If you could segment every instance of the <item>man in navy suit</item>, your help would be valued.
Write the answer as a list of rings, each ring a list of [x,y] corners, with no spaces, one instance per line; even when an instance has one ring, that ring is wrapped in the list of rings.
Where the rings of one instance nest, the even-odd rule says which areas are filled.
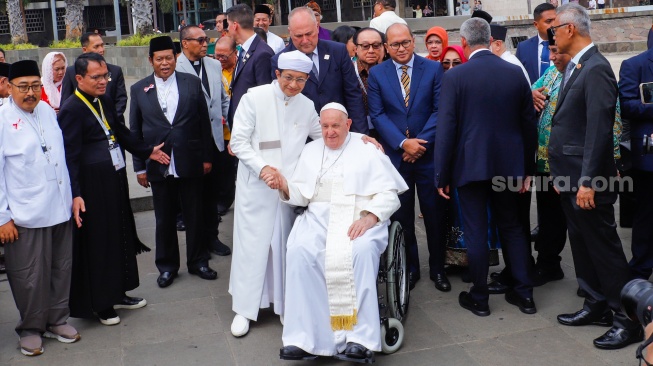
[[[517,48],[516,55],[527,71],[530,81],[534,82],[539,79],[550,65],[548,44],[547,29],[550,28],[556,16],[556,10],[555,6],[549,3],[542,3],[536,7],[533,13],[534,19],[534,25],[537,30],[538,35],[519,43]]]
[[[315,108],[318,113],[325,104],[332,102],[336,102],[345,106],[352,121],[351,131],[368,135],[369,130],[362,98],[362,93],[353,64],[344,44],[323,40],[318,40],[318,24],[312,9],[305,7],[297,7],[291,11],[288,17],[288,26],[291,42],[278,54],[273,57],[271,68],[268,72],[274,78],[274,72],[277,68],[277,61],[280,53],[298,50],[306,54],[313,60],[315,66],[312,71],[302,93],[314,102]]]
[[[440,64],[414,54],[415,40],[410,28],[404,24],[396,23],[387,28],[385,46],[391,58],[371,69],[368,79],[368,105],[372,122],[380,137],[380,142],[393,164],[398,170],[409,186],[409,190],[400,196],[401,207],[392,217],[403,225],[407,249],[411,289],[420,278],[418,250],[415,234],[415,190],[416,188],[421,210],[423,214],[430,256],[430,276],[440,291],[449,291],[451,287],[444,271],[445,245],[443,207],[444,200],[438,198],[434,186],[433,150],[438,111],[438,103],[443,70]]]
[[[634,215],[633,219],[631,248],[633,256],[630,262],[630,266],[636,277],[647,279],[651,276],[653,265],[653,248],[650,244],[653,240],[653,197],[650,187],[653,187],[653,154],[643,154],[642,136],[650,136],[653,132],[653,104],[642,104],[639,84],[653,82],[653,48],[642,53],[625,61],[621,64],[619,84],[619,91],[622,117],[630,121],[632,141],[631,139],[633,190],[636,198]]]
[[[232,7],[227,10],[227,18],[229,35],[241,46],[238,57],[231,84],[231,98],[228,115],[228,124],[233,128],[233,118],[241,98],[250,88],[271,83],[273,79],[270,60],[275,52],[254,32],[253,25],[253,21],[254,17],[253,12],[249,6],[241,4]]]
[[[506,300],[527,314],[536,313],[530,274],[529,243],[520,223],[518,211],[519,192],[524,192],[530,183],[526,177],[535,173],[535,154],[537,143],[537,122],[530,89],[520,68],[496,57],[488,49],[490,38],[490,27],[484,19],[472,18],[463,23],[460,30],[462,47],[469,61],[448,71],[443,78],[437,134],[435,142],[435,159],[436,185],[441,196],[448,198],[449,187],[457,187],[465,230],[463,234],[468,247],[469,265],[473,286],[469,292],[464,291],[459,294],[459,305],[479,316],[489,316],[487,276],[489,251],[487,244],[488,227],[487,204],[492,203],[503,249],[511,259],[511,274],[515,281],[513,289],[505,295]],[[496,87],[496,80],[504,80],[500,89]]]

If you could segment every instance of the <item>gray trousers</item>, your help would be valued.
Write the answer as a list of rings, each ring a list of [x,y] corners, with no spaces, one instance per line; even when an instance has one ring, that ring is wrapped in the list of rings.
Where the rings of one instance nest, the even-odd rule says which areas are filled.
[[[19,336],[39,335],[45,331],[47,325],[60,325],[65,323],[70,313],[68,304],[71,280],[72,258],[72,222],[68,221],[51,227],[31,229],[18,227],[18,240],[13,243],[5,243],[5,252],[7,275],[14,299],[21,318],[15,329]]]

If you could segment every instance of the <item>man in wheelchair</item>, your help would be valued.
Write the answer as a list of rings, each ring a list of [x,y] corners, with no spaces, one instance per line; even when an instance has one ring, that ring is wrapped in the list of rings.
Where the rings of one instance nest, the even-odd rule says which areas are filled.
[[[320,115],[323,139],[306,144],[292,177],[288,181],[278,172],[262,177],[270,187],[279,189],[282,200],[290,205],[308,208],[297,219],[290,234],[287,245],[286,263],[285,324],[283,330],[283,346],[279,358],[289,360],[315,359],[319,356],[334,356],[339,359],[360,362],[373,362],[373,351],[381,351],[381,335],[376,281],[379,268],[379,259],[388,244],[389,217],[401,206],[397,195],[407,190],[407,186],[388,158],[372,144],[365,144],[357,133],[348,132],[351,122],[344,107],[336,103],[329,103],[322,108]]]

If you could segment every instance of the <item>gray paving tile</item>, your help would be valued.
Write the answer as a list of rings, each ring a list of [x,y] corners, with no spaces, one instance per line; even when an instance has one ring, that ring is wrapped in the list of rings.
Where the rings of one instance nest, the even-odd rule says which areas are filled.
[[[427,316],[421,306],[429,306],[433,304],[428,303],[420,306],[414,306],[411,308],[404,324],[404,343],[398,352],[402,353],[451,345],[455,343],[451,337],[438,325]]]
[[[187,338],[194,336],[213,334],[220,331],[220,322],[218,318],[211,297],[149,305],[143,308],[129,312],[121,313],[121,343],[123,347],[140,344],[151,344]]]
[[[458,293],[450,293],[452,298],[446,300],[430,303],[421,307],[429,317],[450,335],[455,342],[465,342],[489,338],[521,331],[544,328],[552,324],[537,314],[533,315],[527,315],[520,312],[517,307],[509,304],[504,300],[502,295],[491,296],[489,305],[492,313],[489,317],[478,317],[459,306],[457,298]]]
[[[376,358],[376,365],[399,365],[422,366],[480,366],[480,364],[471,357],[468,352],[459,345],[452,345],[433,349],[428,349],[411,352],[402,353],[401,351],[395,354],[389,355],[378,355]]]
[[[209,365],[224,366],[237,365],[232,357],[231,352],[224,334],[222,333],[218,333],[209,335],[195,336],[153,344],[141,344],[130,346],[124,348],[124,365],[158,365],[163,366],[168,365],[172,366],[181,365],[187,366],[200,365]]]
[[[536,330],[513,333],[493,338],[473,342],[463,343],[462,347],[481,365],[493,366],[511,364],[515,365],[544,366],[556,365],[557,366],[597,365],[605,366],[610,365],[600,358],[580,351],[585,348],[578,343],[576,339],[566,334],[561,334],[559,330],[552,327],[548,327]]]
[[[55,349],[55,347],[50,347],[46,344],[44,354],[33,358],[29,358],[21,355],[22,359],[16,359],[9,364],[15,366],[43,365],[54,366],[120,366],[125,365],[122,360],[122,350],[118,348],[85,352],[69,353],[68,348],[72,349],[82,344],[75,344],[67,345],[65,350]]]

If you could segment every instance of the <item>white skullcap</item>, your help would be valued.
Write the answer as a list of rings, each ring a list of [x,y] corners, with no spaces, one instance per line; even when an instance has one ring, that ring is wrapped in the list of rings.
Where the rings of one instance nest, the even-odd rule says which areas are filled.
[[[281,70],[292,70],[302,72],[308,74],[310,73],[313,67],[313,61],[305,54],[297,50],[289,52],[281,53],[278,59],[278,68]]]
[[[348,113],[346,109],[342,104],[334,102],[332,102],[323,106],[320,112],[321,113],[325,111],[326,110],[331,110],[331,109],[340,111],[343,112],[348,118]]]

